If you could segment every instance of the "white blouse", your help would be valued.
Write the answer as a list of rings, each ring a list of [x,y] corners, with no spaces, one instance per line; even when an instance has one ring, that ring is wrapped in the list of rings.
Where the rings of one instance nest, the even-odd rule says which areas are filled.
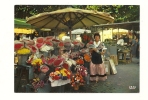
[[[100,40],[97,44],[94,40],[94,45],[96,49],[100,44],[101,43]]]

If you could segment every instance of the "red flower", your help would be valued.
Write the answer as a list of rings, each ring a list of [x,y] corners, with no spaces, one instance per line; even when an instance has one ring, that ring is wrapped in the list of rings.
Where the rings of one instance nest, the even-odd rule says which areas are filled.
[[[37,43],[36,45],[39,50],[43,44],[44,43]]]
[[[30,51],[35,52],[39,49],[33,45],[28,45],[28,47],[32,50]]]
[[[64,63],[63,66],[65,69],[69,69],[69,65],[66,63]]]
[[[79,60],[76,60],[76,63],[80,65],[83,65],[84,63],[85,62],[81,59],[77,59]]]
[[[52,39],[52,41],[59,42],[60,42],[60,41],[56,39]]]
[[[44,43],[50,46],[53,46],[53,43],[49,40],[45,40]]]
[[[63,47],[64,45],[63,41],[62,43],[61,41],[58,45],[59,47]]]
[[[42,37],[38,37],[36,41],[38,42],[36,43],[43,43],[44,42],[44,38]]]
[[[63,62],[63,60],[61,59],[56,59],[53,63],[53,64],[55,67],[60,66]]]
[[[75,41],[71,43],[75,44],[73,45],[80,43],[76,41]]]
[[[54,64],[52,63],[56,60],[56,56],[55,58],[51,58],[48,60],[48,64],[50,65]]]
[[[18,44],[14,44],[14,49],[17,50],[23,47],[25,45],[22,43],[16,43]]]

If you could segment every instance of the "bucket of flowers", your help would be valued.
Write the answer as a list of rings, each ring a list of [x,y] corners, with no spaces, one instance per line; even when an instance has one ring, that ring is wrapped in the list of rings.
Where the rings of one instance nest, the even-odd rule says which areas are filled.
[[[21,49],[17,50],[16,54],[17,52],[18,61],[18,65],[22,65],[27,63],[26,62],[28,58],[31,54],[31,50],[25,47],[22,47],[24,48],[19,48]]]
[[[38,58],[36,59],[34,59],[31,63],[31,64],[34,68],[34,72],[37,74],[41,73],[40,72],[40,66],[43,64],[42,59]]]

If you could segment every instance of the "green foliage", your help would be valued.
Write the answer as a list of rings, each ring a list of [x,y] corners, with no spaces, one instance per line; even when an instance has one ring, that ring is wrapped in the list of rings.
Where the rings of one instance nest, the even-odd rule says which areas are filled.
[[[15,5],[15,18],[21,18],[25,19],[27,15],[27,17],[29,17],[33,15],[35,15],[39,13],[46,12],[55,11],[53,10],[62,9],[68,7],[78,8],[82,9],[95,10],[102,12],[106,12],[111,14],[115,19],[114,23],[119,22],[124,22],[133,21],[137,21],[139,20],[140,12],[140,6],[138,5]]]

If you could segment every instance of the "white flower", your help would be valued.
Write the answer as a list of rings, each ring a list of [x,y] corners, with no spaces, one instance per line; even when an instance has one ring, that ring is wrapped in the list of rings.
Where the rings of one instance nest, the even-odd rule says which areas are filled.
[[[40,48],[41,51],[46,52],[47,52],[52,49],[50,46],[44,45]]]

